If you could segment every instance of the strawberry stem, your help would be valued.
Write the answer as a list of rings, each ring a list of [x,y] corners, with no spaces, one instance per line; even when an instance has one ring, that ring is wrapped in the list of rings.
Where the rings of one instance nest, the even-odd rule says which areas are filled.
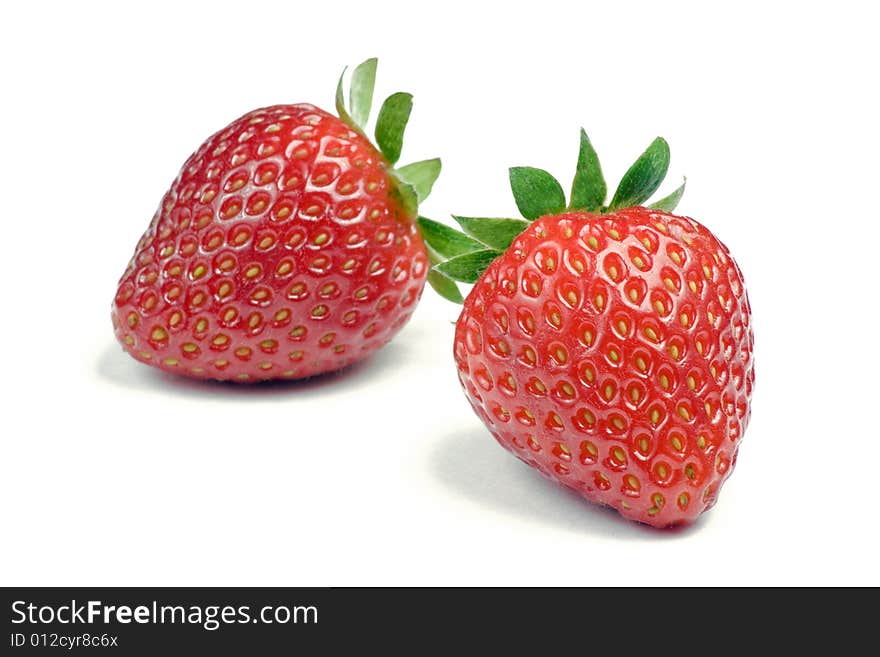
[[[531,167],[514,167],[509,170],[510,185],[518,209],[525,219],[452,217],[462,227],[464,233],[442,223],[419,217],[419,228],[432,256],[433,270],[444,277],[428,281],[443,297],[453,301],[461,296],[457,289],[453,294],[454,281],[474,284],[497,256],[507,250],[518,235],[533,221],[543,216],[561,213],[566,209],[601,214],[642,204],[648,200],[659,187],[667,173],[670,157],[668,143],[660,137],[655,139],[623,176],[611,202],[606,206],[607,187],[597,155],[585,131],[581,129],[577,166],[571,188],[570,203],[566,205],[565,193],[559,182],[547,171]],[[685,190],[686,180],[676,190],[648,207],[669,212],[675,209]]]

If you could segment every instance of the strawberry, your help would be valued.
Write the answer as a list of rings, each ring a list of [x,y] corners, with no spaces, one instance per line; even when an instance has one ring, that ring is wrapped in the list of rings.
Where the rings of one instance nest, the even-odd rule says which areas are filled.
[[[277,105],[249,112],[208,138],[185,163],[159,207],[120,280],[111,310],[116,337],[136,359],[165,370],[191,376],[247,382],[275,378],[296,379],[336,370],[372,354],[390,340],[406,322],[420,297],[430,267],[415,221],[418,203],[427,196],[440,170],[440,160],[428,160],[395,169],[412,103],[411,95],[397,92],[384,101],[375,124],[376,148],[364,134],[375,82],[376,60],[370,58],[352,72],[349,110],[345,107],[342,77],[335,93],[338,118],[310,104]]]
[[[456,300],[456,281],[475,284],[466,299],[454,333],[454,356],[465,395],[497,441],[523,461],[595,503],[611,506],[627,518],[658,527],[687,524],[715,504],[721,486],[733,470],[750,415],[750,401],[754,380],[750,310],[742,274],[725,246],[697,220],[672,214],[685,186],[649,207],[641,206],[661,184],[669,163],[669,148],[659,137],[625,174],[611,202],[605,206],[606,186],[596,155],[585,133],[581,131],[580,155],[568,205],[561,186],[548,172],[523,166],[509,170],[516,203],[526,220],[454,217],[465,232],[425,219],[420,220],[438,276],[446,283],[447,298]]]

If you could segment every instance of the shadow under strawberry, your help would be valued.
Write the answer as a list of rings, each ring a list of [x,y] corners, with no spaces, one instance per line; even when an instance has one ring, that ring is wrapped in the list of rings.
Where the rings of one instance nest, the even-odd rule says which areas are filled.
[[[617,512],[613,507],[582,503],[579,494],[568,488],[562,487],[516,460],[499,458],[497,449],[491,442],[485,440],[482,431],[475,429],[454,432],[440,439],[431,453],[428,466],[431,475],[452,492],[488,510],[504,514],[536,526],[547,527],[574,533],[594,536],[599,535],[626,540],[644,540],[685,537],[698,530],[706,521],[702,518],[693,523],[672,528],[660,533],[641,523],[621,523]]]
[[[235,382],[184,377],[156,368],[142,368],[135,360],[118,358],[118,346],[110,342],[96,357],[94,369],[100,378],[116,386],[147,392],[156,392],[177,398],[182,396],[197,399],[228,398],[239,398],[243,399],[283,397],[288,400],[301,398],[305,400],[314,394],[324,394],[331,389],[342,393],[374,384],[376,376],[383,371],[399,367],[399,363],[412,357],[412,350],[402,341],[393,341],[384,348],[366,358],[339,369],[299,379],[269,379],[254,382],[244,387]]]

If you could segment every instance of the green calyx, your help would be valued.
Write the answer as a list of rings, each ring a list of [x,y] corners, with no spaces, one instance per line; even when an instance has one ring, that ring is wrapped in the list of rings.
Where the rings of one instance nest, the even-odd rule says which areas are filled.
[[[432,264],[427,280],[442,297],[457,303],[464,301],[456,282],[475,283],[493,260],[507,250],[516,237],[536,218],[568,211],[582,211],[599,214],[645,204],[663,182],[669,166],[670,154],[668,143],[658,136],[623,176],[610,202],[606,205],[608,191],[597,155],[585,131],[581,128],[579,153],[568,202],[561,184],[547,171],[531,167],[513,167],[509,169],[509,180],[517,208],[524,219],[502,218],[474,218],[453,216],[462,231],[423,217],[419,217],[419,228],[427,245]],[[686,179],[676,190],[647,207],[670,212],[675,209],[685,190]]]
[[[405,129],[412,109],[412,95],[404,92],[390,94],[381,105],[374,127],[374,143],[392,167],[389,171],[395,187],[392,191],[398,198],[408,215],[417,216],[419,204],[427,198],[441,170],[441,160],[437,158],[416,162],[402,166],[396,166],[401,154]],[[344,85],[345,69],[340,76],[336,91],[335,104],[339,118],[365,136],[373,100],[377,67],[377,58],[370,58],[358,65],[351,74],[347,107],[345,100]]]

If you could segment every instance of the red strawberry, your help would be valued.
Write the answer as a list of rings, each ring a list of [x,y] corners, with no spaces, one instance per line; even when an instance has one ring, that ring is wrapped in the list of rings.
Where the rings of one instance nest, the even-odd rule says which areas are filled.
[[[393,169],[401,150],[403,132],[411,110],[411,95],[397,92],[384,102],[375,125],[377,150],[363,134],[373,96],[376,60],[371,58],[356,68],[351,78],[350,115],[345,106],[340,78],[336,101],[339,118],[308,104],[280,105],[251,111],[207,139],[187,161],[162,201],[120,281],[111,312],[117,338],[134,358],[166,370],[199,377],[248,381],[276,378],[300,378],[335,370],[370,355],[389,341],[406,322],[420,297],[428,271],[428,259],[415,223],[418,202],[427,196],[441,168],[437,159]]]
[[[647,200],[665,177],[670,152],[664,140],[658,138],[624,177],[611,203],[605,208],[605,184],[593,149],[583,131],[579,164],[568,207],[561,186],[544,170],[512,168],[511,181],[518,206],[530,223],[508,219],[456,219],[470,236],[423,219],[423,233],[436,256],[450,258],[435,267],[440,275],[474,284],[457,323],[454,350],[460,381],[471,404],[498,442],[525,462],[592,501],[614,507],[625,517],[659,527],[691,522],[715,503],[722,484],[732,472],[749,418],[753,383],[752,334],[749,305],[741,273],[726,247],[707,229],[692,219],[671,214],[685,186],[651,207],[635,207]]]

